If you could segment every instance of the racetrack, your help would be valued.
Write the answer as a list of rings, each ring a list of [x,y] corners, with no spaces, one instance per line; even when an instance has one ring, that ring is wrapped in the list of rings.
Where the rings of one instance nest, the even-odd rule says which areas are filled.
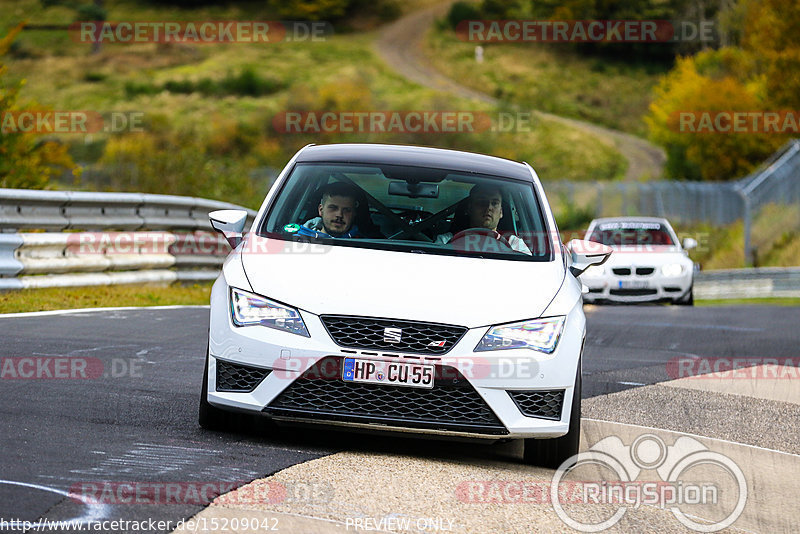
[[[238,486],[304,462],[343,451],[352,462],[389,456],[402,476],[410,476],[429,459],[464,466],[481,463],[485,478],[518,468],[514,446],[492,446],[377,437],[314,431],[273,431],[259,426],[234,433],[203,432],[195,423],[209,312],[204,308],[126,310],[1,318],[3,377],[0,381],[0,445],[5,454],[0,477],[0,518],[29,520],[87,517],[176,520],[192,516],[204,507],[196,502],[171,503],[86,505],[63,495],[77,484],[97,482],[185,483],[223,481]],[[584,362],[584,417],[648,426],[798,454],[800,410],[794,399],[773,399],[663,385],[671,378],[666,364],[677,357],[796,357],[800,308],[747,306],[743,307],[694,308],[638,306],[634,307],[587,307],[588,331]],[[18,358],[39,358],[39,373],[57,373],[46,358],[82,357],[88,364],[90,378],[78,379],[9,377],[8,358],[19,371]],[[340,478],[319,470],[316,481],[323,492],[315,499],[336,498],[353,490]],[[308,515],[325,504],[304,502],[302,513]],[[799,457],[789,455],[790,466],[800,467]],[[472,507],[478,521],[485,511]],[[470,518],[460,515],[461,524],[470,525]],[[565,531],[565,526],[555,521],[553,528]],[[396,495],[401,509],[404,495]]]

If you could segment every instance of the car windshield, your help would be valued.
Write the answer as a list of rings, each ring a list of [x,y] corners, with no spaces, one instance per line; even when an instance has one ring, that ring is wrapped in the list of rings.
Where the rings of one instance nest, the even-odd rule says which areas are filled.
[[[597,224],[588,240],[611,246],[634,245],[662,245],[667,246],[674,245],[674,241],[669,230],[659,222],[626,222],[616,221]]]
[[[448,170],[396,165],[301,163],[296,165],[280,190],[258,232],[262,236],[281,239],[321,241],[327,244],[445,255],[466,255],[490,258],[535,261],[548,261],[551,255],[547,229],[532,182]]]

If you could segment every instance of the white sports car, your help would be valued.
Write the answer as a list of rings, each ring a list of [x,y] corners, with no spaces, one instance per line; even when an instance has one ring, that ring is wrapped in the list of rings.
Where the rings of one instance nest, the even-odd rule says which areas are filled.
[[[584,297],[585,302],[599,302],[606,301],[628,303],[636,302],[667,301],[681,305],[693,305],[693,285],[694,265],[687,252],[698,244],[693,238],[685,238],[682,246],[667,219],[647,217],[617,217],[595,219],[590,224],[586,234],[586,240],[610,246],[615,252],[604,265],[589,267],[580,279],[590,290]]]
[[[286,166],[269,192],[249,232],[243,234],[246,212],[227,210],[211,213],[212,224],[234,247],[212,289],[208,354],[200,400],[199,423],[206,428],[221,428],[235,411],[262,415],[281,425],[308,424],[491,440],[525,439],[525,461],[555,467],[577,453],[580,430],[581,357],[586,330],[578,275],[590,265],[605,262],[611,249],[575,240],[563,246],[541,185],[531,166],[494,157],[447,150],[403,146],[342,144],[304,147]]]

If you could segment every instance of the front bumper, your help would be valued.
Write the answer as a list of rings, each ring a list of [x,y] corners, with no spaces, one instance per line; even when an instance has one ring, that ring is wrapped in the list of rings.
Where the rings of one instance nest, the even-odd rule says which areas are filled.
[[[344,349],[335,343],[318,316],[301,310],[310,338],[259,326],[235,327],[230,320],[227,285],[221,277],[212,289],[209,346],[208,402],[222,409],[263,414],[278,421],[328,424],[364,429],[491,439],[506,438],[549,438],[564,435],[568,431],[574,383],[585,331],[585,319],[579,301],[568,314],[558,347],[553,354],[547,355],[524,349],[472,352],[489,327],[470,328],[449,352],[441,356],[422,356],[371,350]],[[367,409],[354,417],[352,404],[341,407],[339,412],[329,409],[287,409],[286,399],[300,383],[300,378],[328,360],[345,357],[422,362],[436,365],[438,374],[433,390],[378,385],[378,397],[363,397],[362,405],[371,407],[387,401],[387,388],[398,388],[395,417],[388,417]],[[489,424],[489,418],[479,425],[464,424],[464,414],[452,412],[447,416],[447,407],[458,411],[460,404],[443,402],[441,410],[435,410],[436,402],[429,403],[431,416],[419,415],[419,407],[424,400],[421,390],[444,394],[448,399],[469,397],[469,410],[476,410],[477,403],[484,404],[496,423]],[[554,418],[525,416],[521,410],[518,399],[522,392],[560,392],[561,413]],[[224,372],[237,366],[265,373],[249,391],[218,391],[218,365]],[[340,390],[351,385],[334,372],[319,390],[341,388],[330,399],[342,398],[356,390]]]
[[[686,296],[692,287],[693,280],[691,271],[676,277],[667,277],[657,273],[646,276],[638,276],[634,274],[625,276],[617,276],[612,274],[597,278],[581,278],[582,283],[590,290],[584,297],[584,303],[590,303],[603,301],[625,303],[668,301],[677,301]]]

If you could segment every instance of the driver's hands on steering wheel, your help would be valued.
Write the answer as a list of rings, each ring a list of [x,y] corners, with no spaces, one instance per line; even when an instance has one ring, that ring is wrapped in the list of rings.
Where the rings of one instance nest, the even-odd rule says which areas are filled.
[[[487,228],[475,227],[477,228],[469,228],[456,233],[448,242],[448,244],[460,240],[464,239],[469,235],[480,235],[494,239],[502,243],[513,250],[513,249],[508,239],[498,232]]]

